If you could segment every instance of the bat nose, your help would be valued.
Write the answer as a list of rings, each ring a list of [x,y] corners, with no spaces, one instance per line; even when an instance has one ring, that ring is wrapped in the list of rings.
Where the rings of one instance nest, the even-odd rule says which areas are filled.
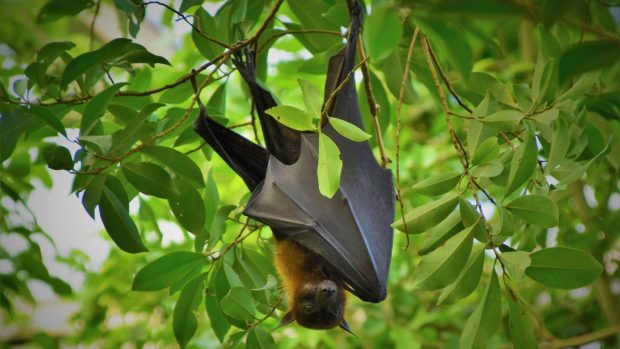
[[[325,295],[331,296],[332,295],[336,293],[336,288],[330,285],[329,286],[325,286],[321,288],[321,292]]]

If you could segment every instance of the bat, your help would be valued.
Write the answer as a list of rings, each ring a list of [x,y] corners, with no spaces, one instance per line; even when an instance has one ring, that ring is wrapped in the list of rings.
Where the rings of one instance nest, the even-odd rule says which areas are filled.
[[[354,142],[340,135],[326,120],[322,120],[322,131],[336,143],[340,151],[343,164],[339,189],[331,199],[319,193],[317,176],[318,152],[318,136],[316,132],[300,132],[283,125],[266,113],[266,110],[277,105],[272,95],[257,81],[251,53],[235,55],[233,62],[250,89],[264,136],[266,148],[259,146],[208,117],[200,102],[201,113],[194,126],[196,131],[244,181],[252,194],[244,211],[244,215],[270,226],[276,239],[276,265],[289,298],[289,310],[281,321],[281,325],[296,321],[306,328],[323,329],[338,326],[348,331],[349,327],[344,319],[345,289],[364,301],[376,303],[387,297],[387,280],[392,250],[393,234],[391,226],[394,216],[394,191],[391,171],[378,165],[368,142]],[[354,77],[344,82],[354,68],[358,37],[363,15],[362,10],[358,3],[353,4],[351,14],[351,22],[347,43],[342,50],[330,58],[325,86],[325,101],[343,83],[326,113],[362,128]]]

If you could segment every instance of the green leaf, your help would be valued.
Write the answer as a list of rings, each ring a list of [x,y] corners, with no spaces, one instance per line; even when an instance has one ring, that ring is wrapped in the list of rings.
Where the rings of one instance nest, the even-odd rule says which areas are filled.
[[[618,41],[604,40],[598,41],[591,41],[575,44],[564,52],[560,58],[559,65],[559,69],[560,83],[565,83],[571,78],[593,70],[600,69],[611,65],[617,62],[620,57],[620,44]]]
[[[172,199],[180,194],[174,185],[170,176],[164,169],[159,166],[149,162],[126,162],[122,164],[123,174],[132,185],[142,193],[153,196],[166,199]]]
[[[526,268],[530,265],[530,253],[523,251],[515,251],[513,252],[506,252],[501,254],[501,260],[503,264],[506,268],[511,279],[516,282],[523,280],[525,276],[525,272]]]
[[[352,141],[358,142],[362,142],[367,140],[373,137],[355,125],[344,120],[336,117],[329,117],[329,121],[331,125],[339,134],[348,139]]]
[[[211,38],[217,39],[217,29],[215,19],[205,10],[201,7],[196,9],[194,17],[194,27],[191,36],[195,46],[202,55],[208,59],[212,59],[224,49],[214,42],[206,38],[199,33],[201,33]],[[196,28],[200,29],[200,32],[196,30]]]
[[[509,324],[509,331],[512,342],[515,349],[537,349],[538,345],[533,326],[531,313],[530,315],[527,307],[514,291],[510,287],[506,287],[509,308],[508,312]]]
[[[287,3],[294,14],[299,20],[301,26],[291,23],[284,23],[288,30],[303,29],[314,29],[339,31],[340,26],[344,26],[348,23],[334,23],[322,15],[329,10],[329,5],[322,1],[288,0]],[[314,54],[325,51],[337,45],[341,45],[342,38],[334,35],[317,35],[300,33],[296,33],[295,36],[310,52]]]
[[[491,127],[497,130],[502,131],[512,131],[517,127],[524,116],[522,112],[515,110],[501,110],[501,111],[494,113],[483,118],[482,122]]]
[[[176,187],[182,195],[180,195],[168,201],[173,214],[184,228],[195,235],[198,235],[205,225],[205,217],[206,213],[203,200],[199,192],[194,187],[194,186],[182,180],[178,180],[174,182]]]
[[[328,136],[323,133],[319,133],[319,155],[317,171],[319,190],[321,194],[329,198],[331,198],[337,192],[340,185],[340,176],[342,168],[342,161],[340,157],[340,152],[336,144]]]
[[[395,9],[387,6],[374,7],[372,12],[365,21],[363,34],[364,44],[368,51],[368,55],[374,62],[378,62],[389,55],[390,52],[396,48],[401,36],[402,30],[402,26]]]
[[[131,41],[130,39],[122,38],[117,38],[103,45],[100,49],[85,53],[76,57],[67,64],[63,73],[61,80],[60,85],[64,87],[92,68],[100,65],[106,61],[119,56],[124,53],[124,49]]]
[[[432,196],[437,196],[445,193],[451,190],[456,186],[459,181],[461,177],[461,173],[455,172],[447,172],[434,175],[431,177],[422,180],[417,183],[411,187],[411,191],[425,195]]]
[[[501,321],[501,297],[500,288],[497,275],[493,269],[490,282],[485,293],[473,314],[468,319],[463,330],[459,343],[459,348],[462,349],[476,348],[485,349],[489,341],[496,331]]]
[[[159,98],[158,102],[166,104],[180,104],[184,102],[194,95],[194,91],[189,81],[184,83],[183,83],[165,91]]]
[[[313,123],[312,116],[301,110],[297,108],[290,106],[277,106],[266,110],[265,112],[272,117],[282,124],[295,130],[302,131],[312,131],[317,129]]]
[[[254,309],[254,302],[250,291],[244,287],[232,287],[228,293],[220,302],[223,313],[234,319],[246,321],[254,319],[255,310]]]
[[[431,46],[435,47],[438,57],[446,57],[448,60],[465,79],[468,78],[472,69],[472,53],[464,32],[461,27],[454,26],[450,21],[446,21],[437,17],[432,18],[426,17],[413,17],[416,25],[429,37]],[[381,28],[377,33],[382,33]]]
[[[441,222],[429,230],[427,234],[425,234],[426,238],[424,243],[417,254],[421,255],[425,255],[435,250],[439,246],[443,244],[444,242],[464,229],[465,227],[462,223],[459,210],[454,210],[450,215]]]
[[[207,178],[207,182],[206,187],[203,198],[205,210],[205,222],[207,226],[211,226],[219,204],[219,194],[218,190],[217,185],[213,177],[213,172],[214,171],[210,170]]]
[[[80,136],[85,136],[90,134],[97,122],[104,114],[112,99],[121,87],[127,84],[125,83],[118,83],[107,88],[98,94],[89,101],[86,106],[83,113],[80,129]]]
[[[427,203],[421,206],[417,207],[410,211],[405,216],[405,220],[410,234],[416,234],[425,232],[440,222],[450,214],[458,202],[459,195],[456,193],[451,193],[438,200]],[[401,220],[398,220],[391,225],[395,228],[402,231],[404,226]]]
[[[435,290],[445,287],[454,282],[460,273],[467,260],[471,250],[473,241],[472,236],[472,230],[471,227],[463,230],[448,240],[445,244],[429,254],[423,257],[420,263],[414,270],[413,275],[414,282],[413,288],[423,290]]]
[[[273,347],[275,344],[275,342],[271,335],[263,330],[261,327],[255,327],[250,330],[246,339],[246,349],[267,349]]]
[[[531,262],[529,267],[525,271],[526,275],[532,279],[541,283],[547,286],[562,289],[574,289],[586,286],[596,280],[603,273],[603,268],[599,262],[592,256],[580,250],[566,247],[554,247],[540,250],[531,254]]]
[[[490,137],[481,142],[477,148],[471,160],[472,167],[474,166],[488,162],[497,159],[499,152],[499,148],[496,137]]]
[[[543,63],[542,55],[539,56],[537,64],[532,81],[532,101],[534,106],[538,106],[541,102],[545,102],[552,96],[554,96],[557,89],[557,77],[555,64],[555,60],[551,58],[547,60]]]
[[[180,6],[179,11],[180,12],[184,12],[188,9],[193,6],[197,6],[202,4],[204,0],[183,0]]]
[[[442,290],[438,300],[438,304],[448,304],[465,297],[472,293],[478,285],[482,274],[484,262],[484,256],[485,245],[479,244],[474,247],[465,266],[454,283]]]
[[[36,105],[31,105],[29,109],[26,110],[33,115],[64,136],[67,137],[65,128],[59,119],[50,108],[47,108]]]
[[[203,287],[205,275],[200,275],[188,283],[181,292],[178,299],[173,312],[173,328],[176,340],[181,348],[185,348],[190,339],[194,336],[197,328],[197,321],[195,313],[201,302],[203,294]]]
[[[17,110],[2,111],[0,114],[0,161],[3,161],[9,158],[16,146],[19,138],[28,127],[30,126],[34,119],[34,117],[28,114],[23,113],[22,109],[15,109]]]
[[[228,320],[221,310],[218,300],[216,296],[212,294],[207,294],[205,301],[206,308],[210,323],[210,326],[220,342],[223,343],[226,335],[231,326],[230,322]]]
[[[528,196],[519,197],[504,206],[508,210],[513,214],[531,224],[537,225],[546,228],[557,226],[559,223],[559,214],[557,205],[547,197],[538,195],[526,195]]]
[[[48,165],[49,168],[55,170],[72,170],[74,165],[73,160],[71,154],[67,148],[53,144],[51,144],[44,147],[42,153],[43,157]]]
[[[493,162],[488,162],[471,168],[470,173],[473,177],[479,177],[492,178],[498,176],[503,172],[504,168],[501,162],[495,161],[491,161]]]
[[[477,120],[468,120],[467,130],[467,142],[469,154],[472,156],[475,154],[479,146],[487,139],[496,135],[497,132],[487,125]]]
[[[524,141],[515,151],[511,161],[511,165],[508,180],[506,186],[505,196],[509,195],[530,179],[537,165],[537,155],[538,153],[534,139],[534,136],[529,133],[525,137]]]
[[[308,81],[302,79],[298,79],[298,82],[302,90],[303,95],[307,113],[313,118],[320,118],[321,114],[321,93],[317,87],[316,87]]]
[[[99,205],[99,210],[102,221],[108,233],[117,246],[124,251],[131,253],[136,253],[149,251],[143,244],[135,224],[129,215],[128,210],[121,201],[107,185],[103,189]]]
[[[176,251],[162,256],[146,265],[135,274],[132,286],[132,290],[137,291],[151,291],[160,290],[170,286],[176,281],[182,278],[188,273],[198,266],[205,264],[207,260],[203,254],[186,251]]]
[[[204,180],[200,168],[186,155],[172,148],[159,146],[146,146],[141,149],[141,152],[146,154],[166,166],[178,176],[188,180],[193,184],[200,188],[204,187]]]
[[[473,228],[475,238],[479,241],[484,242],[488,242],[488,236],[485,230],[485,224],[484,220],[480,214],[476,209],[476,207],[471,204],[465,199],[463,197],[459,197],[459,209],[462,221],[465,226],[468,227],[472,226]]]
[[[107,179],[107,173],[100,173],[95,176],[87,185],[82,196],[82,202],[83,206],[88,214],[95,220],[95,208],[99,203],[106,179]]]
[[[400,92],[403,81],[402,80],[404,75],[407,55],[406,51],[398,49],[394,49],[382,62],[381,69],[385,78],[385,81],[389,90],[396,100],[398,100],[400,96]],[[412,105],[419,100],[411,82],[409,78],[405,83],[403,94],[402,102],[406,104]]]
[[[95,4],[92,0],[74,0],[70,1],[58,0],[49,0],[40,10],[37,17],[37,22],[42,23],[55,21],[66,16],[74,16]]]

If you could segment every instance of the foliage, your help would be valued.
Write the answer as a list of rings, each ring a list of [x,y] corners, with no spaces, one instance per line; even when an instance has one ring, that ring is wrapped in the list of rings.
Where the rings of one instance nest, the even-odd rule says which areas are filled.
[[[509,345],[519,348],[577,346],[593,340],[617,346],[620,322],[619,297],[612,285],[619,283],[620,169],[620,7],[615,1],[481,0],[368,1],[358,83],[364,131],[322,113],[319,88],[325,78],[327,58],[342,46],[341,29],[348,24],[347,0],[227,1],[43,0],[30,2],[8,1],[3,4],[1,32],[5,39],[0,76],[0,186],[2,193],[0,228],[3,239],[19,236],[27,247],[18,252],[0,244],[0,261],[11,266],[0,271],[0,303],[5,323],[21,326],[24,336],[6,339],[6,347],[26,341],[47,348],[69,345],[211,347],[404,347],[447,347],[479,348]],[[379,158],[396,173],[400,212],[393,226],[398,230],[389,282],[389,298],[381,304],[366,304],[350,298],[347,320],[359,339],[334,329],[327,334],[291,327],[273,331],[285,306],[272,263],[273,241],[268,229],[241,216],[248,194],[243,184],[191,129],[198,113],[197,98],[205,99],[208,114],[247,136],[262,139],[251,115],[249,95],[232,67],[230,56],[248,45],[256,50],[257,77],[284,103],[269,113],[293,128],[320,131],[319,118],[327,117],[337,131],[358,142],[369,138]],[[114,247],[100,271],[83,267],[88,256],[78,251],[58,258],[86,277],[79,291],[49,273],[41,255],[41,240],[57,243],[27,212],[35,182],[52,187],[51,170],[71,173],[74,190],[88,215],[102,221]],[[68,334],[31,333],[18,303],[38,304],[30,289],[33,279],[45,283],[58,295],[81,304],[73,319],[79,330]],[[329,196],[337,189],[341,163],[337,146],[321,132],[319,174],[322,194]],[[140,39],[158,25],[158,35],[173,33],[177,50],[155,55],[157,42]],[[117,14],[120,37],[108,37],[100,17],[105,11]],[[184,232],[181,241],[165,244],[165,222],[174,222]]]

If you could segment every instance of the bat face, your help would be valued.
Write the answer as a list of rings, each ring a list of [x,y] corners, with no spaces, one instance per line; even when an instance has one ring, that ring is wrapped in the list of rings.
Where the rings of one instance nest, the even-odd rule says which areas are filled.
[[[294,301],[295,307],[292,311],[294,312],[295,320],[302,326],[314,329],[324,329],[336,327],[343,321],[345,300],[344,292],[343,288],[331,280],[326,279],[316,283],[303,284]]]

